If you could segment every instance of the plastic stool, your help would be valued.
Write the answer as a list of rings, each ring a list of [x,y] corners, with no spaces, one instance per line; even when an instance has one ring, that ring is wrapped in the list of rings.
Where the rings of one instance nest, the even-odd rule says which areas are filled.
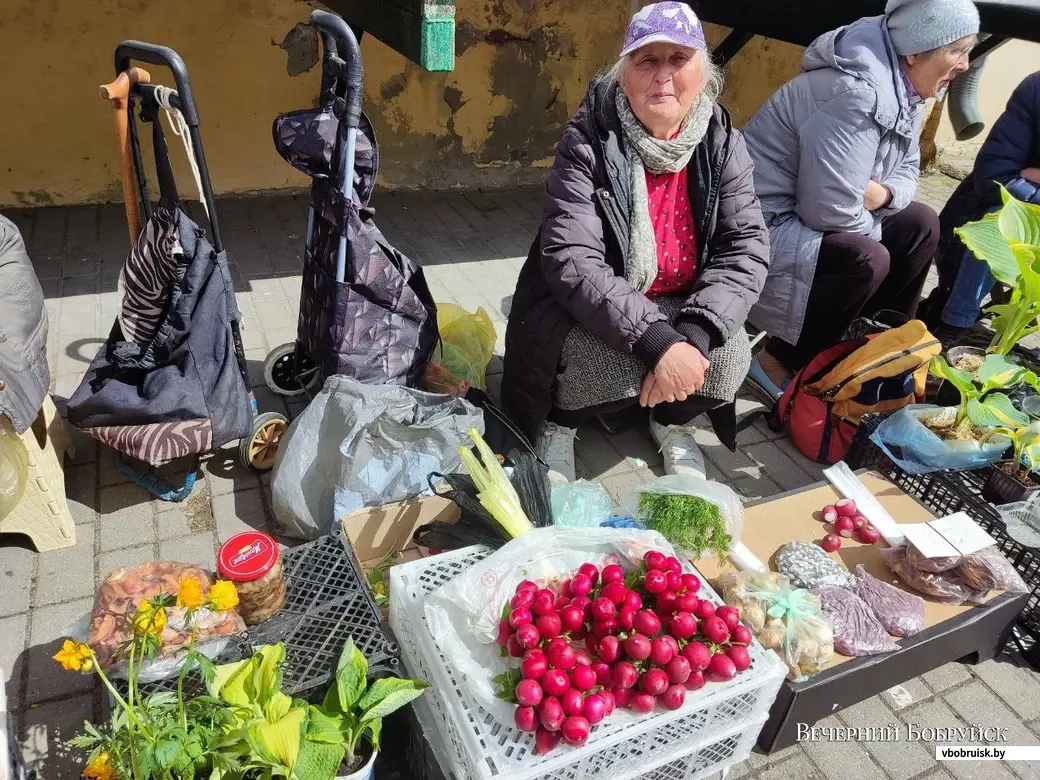
[[[75,525],[66,501],[63,462],[64,455],[74,456],[74,444],[49,394],[36,420],[20,437],[27,450],[29,467],[24,494],[12,512],[0,521],[0,533],[20,533],[28,536],[38,552],[43,552],[73,546],[76,540]],[[8,433],[14,433],[12,424],[6,416],[0,415],[0,423]]]

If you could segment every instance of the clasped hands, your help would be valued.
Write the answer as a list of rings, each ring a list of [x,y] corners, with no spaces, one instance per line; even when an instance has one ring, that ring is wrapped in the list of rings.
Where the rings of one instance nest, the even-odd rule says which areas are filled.
[[[680,342],[671,346],[658,363],[654,370],[648,373],[643,383],[639,400],[641,406],[652,408],[659,404],[684,401],[703,386],[710,363],[700,350],[686,342]]]
[[[879,209],[885,206],[890,202],[892,195],[891,191],[885,186],[873,180],[869,180],[864,197],[864,207],[871,212]]]

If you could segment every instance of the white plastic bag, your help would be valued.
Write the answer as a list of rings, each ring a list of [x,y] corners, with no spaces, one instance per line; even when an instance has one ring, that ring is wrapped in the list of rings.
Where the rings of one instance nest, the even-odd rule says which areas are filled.
[[[666,495],[692,495],[706,500],[718,506],[727,531],[731,538],[730,549],[739,541],[743,526],[743,506],[737,493],[727,485],[698,478],[694,476],[674,474],[660,477],[651,482],[636,489],[628,498],[625,505],[632,517],[648,526],[648,522],[639,516],[640,497],[647,492]],[[681,550],[692,560],[702,557],[715,557],[711,550]]]
[[[453,473],[462,467],[457,448],[470,445],[469,428],[484,432],[483,412],[462,398],[428,393],[397,385],[366,385],[345,376],[331,376],[309,406],[292,423],[280,443],[271,483],[273,509],[280,534],[297,539],[315,539],[329,533],[337,520],[364,507],[400,501],[429,493],[428,476],[433,472]]]
[[[431,635],[441,654],[454,668],[457,677],[466,680],[466,695],[505,724],[513,726],[515,706],[496,697],[492,678],[517,664],[516,659],[502,657],[496,641],[498,623],[504,607],[521,581],[529,579],[541,585],[570,575],[587,561],[600,566],[615,562],[627,571],[636,567],[648,550],[658,550],[667,555],[675,555],[672,547],[658,532],[629,529],[554,527],[535,529],[515,539],[429,595],[424,606]]]

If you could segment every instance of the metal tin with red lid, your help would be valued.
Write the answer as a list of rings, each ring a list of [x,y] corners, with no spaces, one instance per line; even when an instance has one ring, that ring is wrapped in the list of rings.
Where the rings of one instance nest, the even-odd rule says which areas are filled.
[[[260,531],[248,531],[237,534],[223,543],[218,554],[218,569],[223,576],[235,582],[248,582],[261,578],[270,572],[279,559],[279,548],[273,536]]]

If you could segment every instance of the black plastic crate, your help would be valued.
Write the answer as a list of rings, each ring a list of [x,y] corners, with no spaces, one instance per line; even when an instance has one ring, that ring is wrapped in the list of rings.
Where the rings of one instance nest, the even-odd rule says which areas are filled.
[[[287,656],[283,665],[283,691],[291,696],[309,699],[308,693],[327,686],[331,680],[343,645],[350,636],[368,660],[370,675],[378,676],[402,673],[399,647],[389,628],[384,625],[380,611],[355,556],[345,548],[338,535],[330,535],[283,551],[281,558],[286,579],[286,600],[280,612],[265,623],[251,627],[243,634],[233,637],[215,662],[226,663],[248,658],[260,645],[284,642]],[[176,678],[141,685],[142,694],[176,690]],[[186,692],[194,695],[202,691],[203,686],[195,671],[186,678]]]
[[[885,415],[868,415],[863,418],[845,461],[853,469],[868,468],[876,470],[918,500],[939,517],[963,510],[996,540],[999,549],[1015,567],[1032,592],[1019,618],[1017,628],[1029,636],[1033,642],[1040,642],[1040,549],[1025,547],[1008,536],[1005,525],[995,507],[981,497],[981,491],[988,475],[988,468],[972,471],[943,471],[922,475],[909,475],[893,462],[869,437],[883,421]]]

